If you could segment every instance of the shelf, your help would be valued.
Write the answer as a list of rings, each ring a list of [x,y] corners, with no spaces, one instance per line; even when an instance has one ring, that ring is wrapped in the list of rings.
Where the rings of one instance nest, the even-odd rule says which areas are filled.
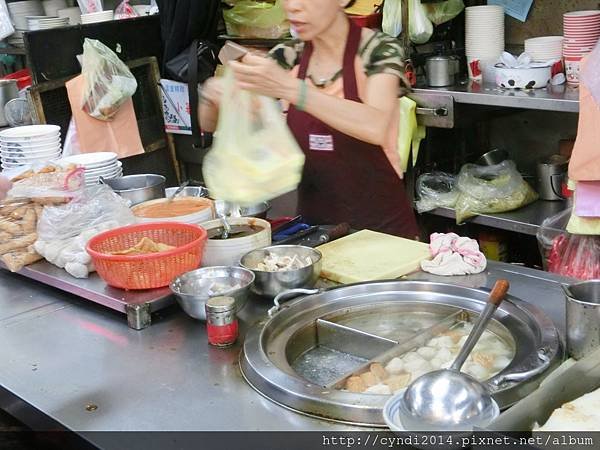
[[[514,211],[496,214],[486,214],[477,216],[467,220],[466,223],[473,223],[499,229],[530,235],[535,235],[545,219],[558,213],[564,210],[568,207],[567,203],[563,201],[547,201],[539,200],[529,205]],[[438,208],[427,213],[456,220],[455,211],[449,208]]]
[[[0,54],[9,55],[26,55],[26,52],[25,48],[15,47],[0,47]]]
[[[500,88],[493,84],[481,84],[474,82],[466,82],[455,86],[443,88],[417,88],[413,90],[414,93],[424,95],[438,93],[448,94],[454,97],[454,103],[476,105],[526,109],[577,113],[579,109],[579,88],[564,85],[556,86],[548,86],[548,88],[524,90]]]

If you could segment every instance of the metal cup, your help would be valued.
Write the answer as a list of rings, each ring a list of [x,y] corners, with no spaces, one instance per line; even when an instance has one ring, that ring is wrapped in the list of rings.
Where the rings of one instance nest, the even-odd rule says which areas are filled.
[[[600,280],[591,280],[570,285],[564,288],[566,295],[567,343],[567,349],[570,355],[576,359],[580,359],[600,347]]]

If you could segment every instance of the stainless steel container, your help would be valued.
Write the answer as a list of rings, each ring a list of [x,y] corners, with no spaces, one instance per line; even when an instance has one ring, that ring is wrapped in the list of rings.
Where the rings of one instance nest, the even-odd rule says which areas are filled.
[[[0,126],[7,126],[8,124],[5,116],[4,109],[5,105],[11,100],[15,99],[19,96],[19,92],[16,80],[0,80]]]
[[[444,56],[440,55],[427,58],[426,63],[427,84],[432,87],[439,87],[452,86],[455,81],[455,68],[456,66],[453,58],[449,56]]]
[[[165,197],[165,186],[166,178],[160,175],[146,174],[141,175],[131,175],[112,179],[100,180],[109,186],[118,194],[131,202],[132,206],[147,201]]]
[[[488,166],[496,165],[501,163],[506,160],[510,157],[508,153],[504,150],[498,149],[494,149],[479,157],[476,163],[477,165]]]
[[[565,181],[569,162],[568,158],[562,155],[553,155],[544,159],[537,164],[537,182],[539,195],[541,200],[563,200],[562,190],[562,186]]]
[[[600,280],[591,280],[570,285],[565,288],[566,297],[567,341],[567,349],[570,355],[576,359],[580,359],[600,347]]]

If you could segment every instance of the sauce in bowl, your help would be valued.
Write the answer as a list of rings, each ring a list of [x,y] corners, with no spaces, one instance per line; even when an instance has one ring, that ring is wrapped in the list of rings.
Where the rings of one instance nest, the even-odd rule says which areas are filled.
[[[137,205],[132,208],[134,215],[138,217],[149,218],[166,218],[182,216],[193,214],[208,208],[212,207],[212,203],[209,199],[189,197],[184,197],[180,198],[176,198],[171,201],[165,199],[155,200]]]

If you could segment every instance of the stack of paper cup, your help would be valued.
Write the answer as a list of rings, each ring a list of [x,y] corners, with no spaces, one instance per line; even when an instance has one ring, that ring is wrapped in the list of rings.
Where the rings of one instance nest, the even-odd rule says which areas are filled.
[[[563,53],[565,60],[566,75],[568,84],[575,85],[579,85],[579,75],[581,59],[592,51],[600,38],[600,10],[590,10],[588,11],[580,11],[565,13],[563,16],[564,40],[563,45]]]
[[[558,60],[562,59],[563,36],[543,36],[541,37],[531,38],[524,41],[525,52],[530,55],[535,62],[543,62],[558,59]]]
[[[481,6],[467,7],[465,11],[466,17],[466,53],[469,72],[470,79],[481,81],[483,72],[486,66],[492,66],[496,64],[504,49],[504,7],[496,5]]]

